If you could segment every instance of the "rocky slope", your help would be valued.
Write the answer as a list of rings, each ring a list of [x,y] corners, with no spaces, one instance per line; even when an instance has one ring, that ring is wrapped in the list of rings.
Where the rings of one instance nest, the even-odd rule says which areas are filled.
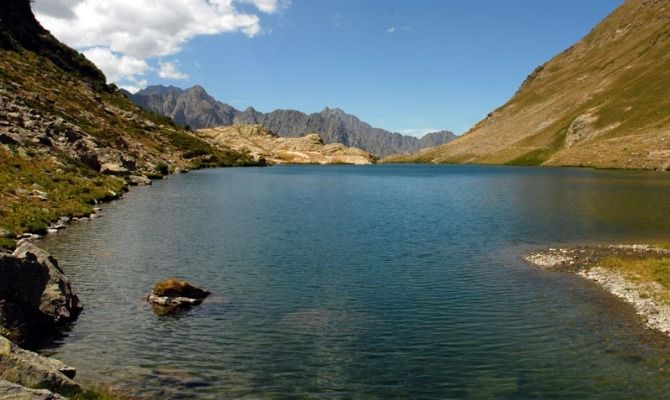
[[[132,103],[112,85],[107,85],[103,74],[80,54],[60,43],[41,27],[32,14],[28,0],[4,0],[0,5],[0,231],[0,248],[12,243],[8,236],[28,231],[45,231],[49,223],[61,216],[80,216],[90,214],[96,201],[117,197],[128,183],[147,182],[146,177],[159,177],[171,171],[218,165],[245,165],[254,162],[246,156],[221,147],[215,148],[192,133],[176,126],[169,119],[147,113]]]
[[[261,125],[236,125],[198,130],[199,135],[218,144],[222,144],[232,149],[250,154],[253,159],[271,164],[370,164],[374,161],[374,157],[362,150],[345,146],[338,143],[325,144],[318,134],[311,134],[301,137],[280,137]]]
[[[535,70],[506,104],[491,113],[467,133],[453,142],[406,157],[395,157],[386,161],[404,161],[446,163],[485,163],[527,165],[558,165],[625,168],[670,169],[670,46],[670,3],[666,0],[628,0],[579,42]]]
[[[186,90],[173,87],[151,86],[129,97],[137,104],[146,109],[171,118],[178,124],[199,129],[224,125],[247,124],[261,124],[283,137],[300,137],[313,132],[318,133],[326,144],[339,143],[349,147],[357,147],[377,156],[414,152],[423,148],[446,143],[454,139],[455,135],[447,130],[428,134],[421,138],[403,135],[372,127],[357,118],[338,109],[326,108],[319,113],[307,114],[293,110],[276,110],[269,113],[262,113],[250,108],[240,111],[227,104],[215,100],[199,85]]]

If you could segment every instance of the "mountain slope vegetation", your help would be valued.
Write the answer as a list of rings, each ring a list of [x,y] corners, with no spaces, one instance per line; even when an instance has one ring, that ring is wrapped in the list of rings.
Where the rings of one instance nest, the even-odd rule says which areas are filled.
[[[188,131],[176,126],[167,118],[145,112],[130,101],[113,85],[107,85],[103,74],[82,55],[59,42],[41,27],[33,15],[28,0],[3,0],[0,7],[0,238],[26,232],[43,232],[49,223],[62,216],[83,216],[91,213],[95,202],[118,196],[129,183],[147,182],[149,177],[158,177],[170,171],[212,166],[245,165],[255,163],[248,156],[222,147],[215,147]],[[3,239],[0,248],[10,241]]]
[[[582,166],[612,168],[670,169],[670,33],[670,2],[663,0],[627,0],[580,41],[534,71],[510,100],[473,127],[469,132],[451,143],[422,151],[406,157],[394,157],[385,161],[412,162]]]

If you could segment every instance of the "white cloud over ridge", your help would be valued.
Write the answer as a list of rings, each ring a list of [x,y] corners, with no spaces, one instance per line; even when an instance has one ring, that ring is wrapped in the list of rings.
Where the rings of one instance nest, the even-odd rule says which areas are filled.
[[[160,68],[158,73],[161,78],[173,80],[180,80],[187,79],[188,75],[180,71],[176,62],[163,62],[159,62]]]
[[[94,47],[83,50],[83,52],[86,57],[93,62],[107,74],[107,78],[112,81],[128,80],[137,75],[141,75],[147,72],[150,68],[149,64],[144,60],[124,55],[116,54],[107,48],[103,47]]]
[[[152,69],[149,65],[149,60],[178,54],[186,43],[196,36],[240,32],[250,37],[256,36],[261,30],[260,17],[251,11],[241,11],[239,5],[251,5],[261,13],[273,14],[289,4],[286,0],[73,0],[38,0],[32,5],[39,21],[59,39],[72,47],[79,49],[102,69],[111,81],[123,81],[140,82],[138,77]],[[173,77],[182,76],[173,62],[163,62],[158,73],[166,67],[165,74]]]

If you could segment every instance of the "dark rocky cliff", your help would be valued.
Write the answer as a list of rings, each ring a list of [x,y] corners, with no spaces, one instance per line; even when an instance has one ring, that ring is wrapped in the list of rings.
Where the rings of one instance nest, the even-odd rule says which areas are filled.
[[[54,38],[48,31],[43,28],[35,18],[32,12],[29,0],[3,0],[0,4],[0,47],[5,49],[14,50],[24,49],[35,53],[48,59],[63,70],[77,74],[84,78],[103,84],[105,83],[105,76],[97,67],[78,52],[64,45]]]

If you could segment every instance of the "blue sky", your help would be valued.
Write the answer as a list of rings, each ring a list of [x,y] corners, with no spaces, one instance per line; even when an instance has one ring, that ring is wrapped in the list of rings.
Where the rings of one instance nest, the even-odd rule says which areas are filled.
[[[153,53],[134,50],[140,61],[146,60],[140,79],[130,73],[115,75],[122,84],[130,78],[141,85],[162,83],[183,87],[200,84],[218,99],[241,109],[251,106],[263,112],[279,108],[316,112],[327,106],[340,108],[377,127],[415,135],[430,130],[446,129],[462,133],[508,99],[532,70],[588,33],[594,25],[621,4],[623,0],[569,0],[551,1],[525,0],[473,0],[469,1],[435,0],[410,1],[406,0],[291,0],[237,0],[236,12],[257,16],[257,26],[241,23],[230,31],[211,35],[193,34],[176,48]],[[132,50],[110,44],[111,52],[117,58]],[[80,49],[105,45],[101,43],[75,43]]]

